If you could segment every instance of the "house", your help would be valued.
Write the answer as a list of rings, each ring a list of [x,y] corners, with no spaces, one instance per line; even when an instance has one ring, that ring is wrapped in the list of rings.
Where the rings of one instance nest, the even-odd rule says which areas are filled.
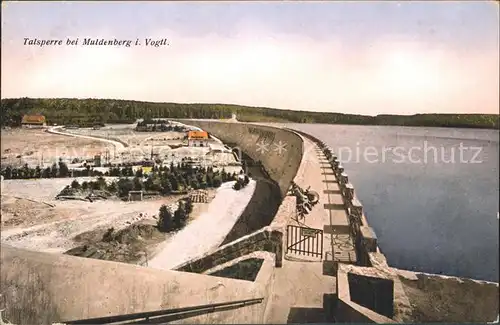
[[[27,128],[38,128],[45,127],[46,125],[46,120],[45,116],[41,115],[24,115],[21,123],[22,127]]]
[[[188,134],[188,146],[191,147],[207,147],[209,142],[209,137],[207,132],[205,131],[189,131]]]

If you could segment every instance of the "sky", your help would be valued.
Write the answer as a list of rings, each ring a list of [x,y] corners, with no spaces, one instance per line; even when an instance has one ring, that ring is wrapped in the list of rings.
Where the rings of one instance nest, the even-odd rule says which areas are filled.
[[[163,102],[200,103],[222,103],[301,110],[363,114],[467,113],[499,113],[499,7],[497,3],[476,1],[344,2],[68,2],[2,2],[1,98],[27,97],[108,98]],[[140,41],[138,46],[83,46],[84,38]],[[26,38],[44,40],[63,40],[62,46],[33,46],[24,44]],[[145,45],[145,38],[156,40],[167,39],[168,45],[154,47]],[[66,45],[67,38],[78,39],[78,45]]]

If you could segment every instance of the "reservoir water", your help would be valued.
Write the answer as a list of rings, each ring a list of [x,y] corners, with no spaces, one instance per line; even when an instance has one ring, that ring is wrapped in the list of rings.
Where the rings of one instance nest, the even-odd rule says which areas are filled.
[[[333,148],[342,162],[356,193],[363,205],[368,222],[377,234],[379,246],[391,266],[416,271],[459,276],[498,282],[499,262],[499,130],[400,127],[390,126],[358,126],[311,124],[286,124],[287,127],[308,133],[322,140]]]

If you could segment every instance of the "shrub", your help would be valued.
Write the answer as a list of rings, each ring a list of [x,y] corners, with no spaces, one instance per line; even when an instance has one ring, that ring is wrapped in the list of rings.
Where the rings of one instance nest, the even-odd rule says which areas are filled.
[[[121,197],[127,196],[129,192],[129,191],[133,190],[134,184],[131,180],[127,179],[119,179],[118,184],[117,182],[118,194]]]
[[[71,184],[71,188],[75,189],[79,189],[81,187],[78,181],[75,179]]]
[[[222,183],[221,177],[217,176],[213,178],[212,182],[212,186],[216,188],[220,187]]]
[[[117,191],[117,186],[116,182],[111,182],[107,187],[107,191],[111,192],[112,193],[116,193]]]
[[[100,175],[97,179],[97,183],[99,187],[99,189],[105,189],[107,186],[106,180],[101,176]]]
[[[114,230],[114,228],[112,227],[110,228],[109,228],[103,236],[102,241],[107,242],[111,242],[114,238],[113,234]]]
[[[199,183],[196,179],[192,179],[189,183],[190,187],[194,189],[195,189],[195,190],[200,188],[200,184]]]
[[[99,184],[98,182],[94,182],[92,181],[88,184],[90,185],[90,189],[93,190],[99,190],[100,188]]]

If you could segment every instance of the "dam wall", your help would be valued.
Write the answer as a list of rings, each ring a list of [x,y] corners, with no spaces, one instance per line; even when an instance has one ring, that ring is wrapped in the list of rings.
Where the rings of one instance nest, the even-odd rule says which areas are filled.
[[[287,192],[297,172],[302,161],[303,151],[303,139],[294,131],[273,127],[253,124],[200,120],[179,120],[179,122],[201,128],[222,141],[229,145],[237,145],[234,149],[242,152],[264,169],[263,174],[267,175],[269,179],[261,178],[257,180],[257,187],[251,200],[237,221],[224,240],[222,245],[228,244],[242,237],[258,231],[264,227],[271,225]]]
[[[183,123],[195,126],[209,132],[219,139],[226,143],[234,143],[253,160],[257,162],[261,162],[270,177],[279,187],[282,199],[288,190],[291,182],[294,178],[297,172],[301,162],[303,153],[303,146],[302,139],[297,134],[290,130],[283,129],[267,126],[243,123],[233,123],[216,121],[196,120],[179,120]]]
[[[264,227],[270,225],[274,219],[279,207],[280,202],[282,201],[278,188],[275,183],[267,181],[261,179],[257,179],[255,190],[249,202],[239,217],[237,221],[233,226],[224,239],[221,245],[225,245],[234,241],[248,234],[258,231]]]

